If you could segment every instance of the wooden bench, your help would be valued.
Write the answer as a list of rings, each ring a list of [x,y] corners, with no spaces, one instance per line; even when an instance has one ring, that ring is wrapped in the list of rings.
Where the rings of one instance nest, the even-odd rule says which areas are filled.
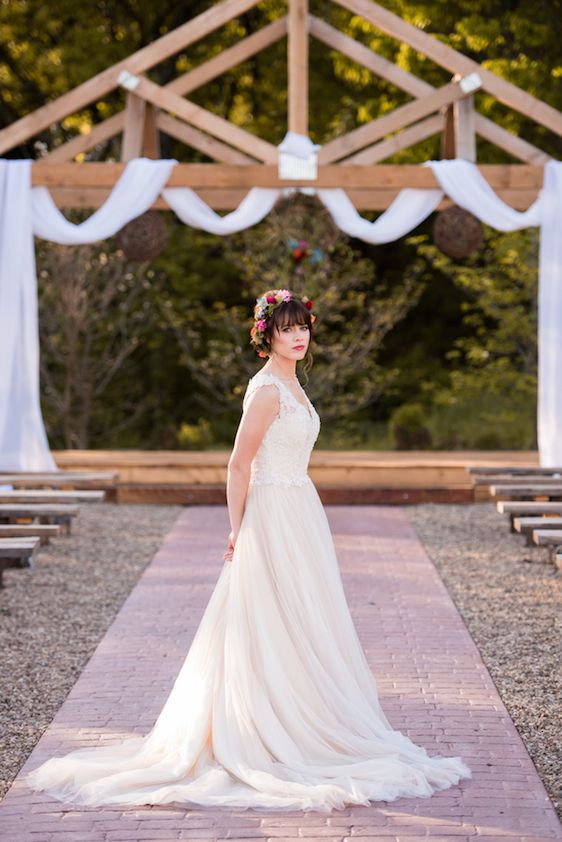
[[[548,547],[550,560],[553,562],[557,569],[562,569],[562,534],[559,530],[541,529],[533,530],[532,536],[532,540],[534,544]]]
[[[521,501],[501,500],[496,503],[497,511],[501,514],[508,514],[510,518],[511,531],[515,531],[514,526],[514,518],[518,516],[536,516],[549,514],[562,516],[562,502],[552,501],[541,501],[527,500]]]
[[[34,521],[37,519],[39,523],[45,523],[54,522],[60,524],[64,531],[69,534],[71,530],[71,519],[79,514],[79,506],[74,504],[55,504],[11,503],[9,504],[0,504],[0,523],[6,523],[10,524],[19,519],[24,519]]]
[[[27,488],[31,489],[44,488],[65,488],[77,490],[103,490],[107,493],[105,498],[107,502],[115,502],[117,498],[117,482],[120,475],[116,472],[88,472],[66,471],[42,472],[0,472],[0,485],[10,485],[16,488]]]
[[[15,567],[19,568],[32,566],[35,552],[40,543],[39,537],[30,537],[28,538],[0,538],[0,588],[5,587],[3,580],[3,572],[6,568]]]
[[[497,474],[491,474],[484,476],[479,475],[472,478],[472,486],[488,486],[496,484],[511,485],[516,485],[539,484],[551,482],[562,481],[562,474],[550,474],[539,475],[535,476],[531,474],[524,474],[516,476]]]
[[[532,497],[540,497],[552,499],[562,499],[562,481],[554,482],[555,481],[548,482],[544,481],[531,484],[512,485],[499,484],[490,486],[490,496],[493,500]]]
[[[59,534],[61,530],[60,524],[25,524],[17,523],[15,524],[0,524],[0,538],[39,537],[42,544],[47,544],[50,538]]]
[[[530,517],[515,516],[513,519],[513,531],[518,532],[525,536],[528,544],[532,543],[532,532],[537,529],[562,530],[562,517],[560,516],[528,516]],[[562,542],[562,531],[560,535]]]
[[[106,491],[90,490],[22,490],[4,491],[0,489],[0,503],[67,503],[90,502],[100,502],[104,500]]]
[[[562,467],[555,467],[549,468],[543,467],[519,466],[515,467],[505,466],[467,466],[466,470],[472,475],[506,474],[515,476],[528,474],[534,476],[547,476],[555,474],[562,475]]]

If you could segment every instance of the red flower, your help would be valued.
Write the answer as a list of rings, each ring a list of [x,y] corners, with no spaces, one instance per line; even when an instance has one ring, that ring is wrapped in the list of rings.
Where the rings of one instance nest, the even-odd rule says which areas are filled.
[[[308,300],[305,304],[305,305],[309,310],[312,309],[313,303],[311,300]]]

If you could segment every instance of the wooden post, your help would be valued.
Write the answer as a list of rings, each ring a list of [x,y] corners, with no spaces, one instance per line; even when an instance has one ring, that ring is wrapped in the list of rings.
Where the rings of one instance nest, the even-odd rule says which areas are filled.
[[[472,162],[476,162],[476,142],[474,112],[474,98],[471,93],[464,98],[456,101],[453,105],[454,137],[455,144],[455,157],[464,159]],[[462,78],[460,74],[454,74],[453,81],[458,81]]]
[[[304,135],[308,135],[308,0],[289,0],[288,53],[288,76],[289,84],[288,97],[289,103],[288,116],[289,130]]]
[[[452,105],[447,105],[442,110],[445,122],[441,136],[440,155],[441,159],[453,159],[455,156],[454,114]]]
[[[142,144],[142,151],[144,156],[153,159],[161,159],[161,153],[160,136],[157,121],[159,110],[155,108],[152,104],[146,104]]]
[[[140,156],[142,152],[145,117],[146,103],[144,99],[128,91],[127,96],[125,114],[125,121],[122,139],[121,156],[121,160],[125,162],[129,161]]]

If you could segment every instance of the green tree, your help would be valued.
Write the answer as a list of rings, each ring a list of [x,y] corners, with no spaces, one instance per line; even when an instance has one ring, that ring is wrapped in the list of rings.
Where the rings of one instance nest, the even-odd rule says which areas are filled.
[[[537,352],[537,277],[538,233],[535,228],[504,234],[487,229],[484,248],[463,262],[455,263],[431,245],[420,245],[420,251],[437,271],[449,275],[454,284],[463,290],[467,297],[462,306],[465,325],[470,331],[455,341],[447,356],[455,365],[446,388],[430,382],[424,384],[426,395],[434,405],[433,419],[436,442],[442,446],[536,448]]]

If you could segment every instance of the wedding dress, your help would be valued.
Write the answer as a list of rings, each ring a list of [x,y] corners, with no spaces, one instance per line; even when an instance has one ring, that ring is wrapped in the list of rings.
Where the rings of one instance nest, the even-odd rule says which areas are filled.
[[[329,524],[319,495],[306,470],[321,421],[307,395],[303,404],[281,379],[260,371],[248,383],[243,402],[243,412],[253,391],[266,383],[278,387],[280,407],[253,460],[244,513],[231,561],[225,562],[186,657],[170,693],[150,733],[108,745],[83,748],[48,760],[27,775],[27,784],[60,800],[86,805],[115,804],[140,805],[144,804],[221,805],[241,808],[331,811],[350,805],[409,796],[427,797],[473,775],[461,757],[433,757],[391,726],[380,705],[376,685],[359,640],[346,601]]]

